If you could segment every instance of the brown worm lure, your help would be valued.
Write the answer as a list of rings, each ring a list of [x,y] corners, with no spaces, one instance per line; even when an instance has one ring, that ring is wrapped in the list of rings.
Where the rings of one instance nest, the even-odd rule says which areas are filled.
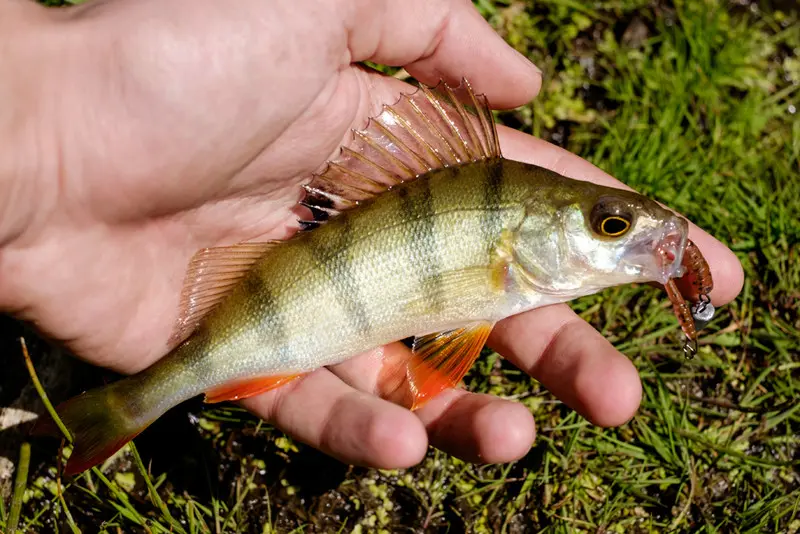
[[[690,289],[687,295],[682,294],[673,278],[665,286],[668,296],[673,306],[673,310],[686,337],[683,349],[688,359],[697,352],[697,333],[713,318],[715,310],[711,303],[709,294],[713,288],[713,281],[708,264],[697,246],[692,241],[688,241],[681,261],[686,273],[680,279],[687,279]],[[691,308],[687,301],[692,303]]]

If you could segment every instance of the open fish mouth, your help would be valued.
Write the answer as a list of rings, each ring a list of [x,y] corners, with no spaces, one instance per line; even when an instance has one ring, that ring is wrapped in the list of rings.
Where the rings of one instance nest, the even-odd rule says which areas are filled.
[[[685,268],[682,264],[684,252],[686,248],[688,236],[688,223],[683,219],[676,217],[667,222],[660,237],[653,241],[653,249],[659,256],[661,260],[660,278],[658,281],[662,284],[666,284],[671,278],[679,278],[685,274]]]
[[[633,242],[626,248],[623,269],[630,269],[630,272],[636,272],[648,281],[655,281],[665,285],[671,278],[679,278],[685,274],[685,268],[682,264],[684,253],[688,239],[688,224],[685,220],[678,217],[672,217],[665,221],[657,228]]]

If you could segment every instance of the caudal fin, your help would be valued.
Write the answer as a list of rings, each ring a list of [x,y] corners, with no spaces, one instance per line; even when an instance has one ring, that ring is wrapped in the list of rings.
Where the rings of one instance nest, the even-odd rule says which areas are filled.
[[[73,448],[65,469],[65,474],[74,475],[95,466],[111,456],[141,432],[147,425],[138,424],[127,412],[116,388],[117,384],[112,384],[108,386],[92,390],[64,402],[56,407],[56,411],[71,435]],[[42,417],[31,431],[35,434],[60,435],[55,423],[47,417]]]

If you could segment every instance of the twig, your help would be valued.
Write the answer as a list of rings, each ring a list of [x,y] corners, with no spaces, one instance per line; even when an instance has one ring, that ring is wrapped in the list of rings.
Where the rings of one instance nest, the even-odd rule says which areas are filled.
[[[777,411],[780,405],[766,408],[750,407],[744,407],[723,399],[709,398],[707,397],[693,396],[688,397],[692,400],[706,404],[708,404],[723,408],[746,413],[765,413]]]

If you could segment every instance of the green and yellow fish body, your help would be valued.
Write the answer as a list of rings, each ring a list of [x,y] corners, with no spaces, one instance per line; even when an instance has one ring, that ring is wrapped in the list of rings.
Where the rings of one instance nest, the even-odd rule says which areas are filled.
[[[243,244],[201,251],[190,264],[178,337],[184,339],[169,355],[141,373],[67,401],[58,410],[75,441],[67,472],[78,472],[102,461],[174,405],[204,392],[209,402],[242,398],[256,394],[321,367],[339,363],[361,352],[414,335],[413,357],[397,371],[407,386],[406,404],[413,409],[461,379],[477,357],[494,323],[508,316],[629,282],[664,281],[681,274],[681,257],[688,231],[687,222],[639,194],[566,178],[548,170],[502,158],[486,100],[474,94],[465,80],[458,95],[450,86],[437,93],[425,87],[386,109],[356,136],[356,143],[308,184],[305,202],[315,219],[305,224],[314,228],[283,242]]]

